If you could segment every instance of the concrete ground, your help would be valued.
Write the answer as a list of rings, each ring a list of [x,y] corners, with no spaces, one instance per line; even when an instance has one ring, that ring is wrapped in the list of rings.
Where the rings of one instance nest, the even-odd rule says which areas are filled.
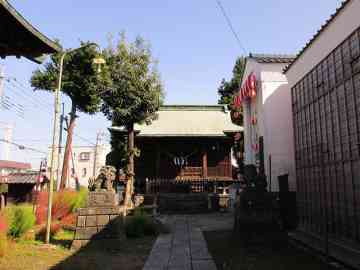
[[[216,266],[208,250],[202,231],[219,230],[228,230],[232,228],[233,222],[233,215],[230,213],[214,213],[210,214],[180,215],[173,215],[161,216],[160,220],[170,227],[170,234],[160,234],[157,239],[147,260],[143,269],[144,270],[216,270]]]

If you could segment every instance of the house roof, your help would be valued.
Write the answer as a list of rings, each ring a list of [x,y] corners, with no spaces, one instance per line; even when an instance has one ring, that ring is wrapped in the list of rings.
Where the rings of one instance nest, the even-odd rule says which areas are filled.
[[[31,165],[30,163],[26,163],[14,161],[4,160],[0,160],[0,169],[4,168],[9,169],[31,169]]]
[[[29,172],[25,173],[16,173],[10,174],[6,176],[2,176],[0,179],[0,183],[13,184],[36,184],[39,177],[39,173],[37,172]],[[42,175],[40,179],[40,182],[43,182],[47,180],[46,176]]]
[[[261,63],[289,63],[293,61],[295,57],[295,55],[279,54],[254,54],[250,53],[249,56],[250,59],[254,59],[256,62]]]
[[[12,55],[17,56],[23,56],[35,62],[40,63],[44,60],[44,54],[49,54],[61,51],[63,49],[58,44],[48,38],[33,26],[6,0],[0,0],[0,57],[4,57]]]
[[[341,4],[325,23],[320,28],[298,53],[295,58],[289,65],[285,67],[284,72],[285,74],[291,67],[303,54],[311,45],[321,34],[324,30],[328,28],[331,23],[340,13],[346,6],[348,4],[353,0],[344,0]]]
[[[243,128],[232,123],[229,110],[228,112],[224,105],[168,105],[160,107],[158,113],[158,118],[149,125],[145,124],[140,125],[138,124],[135,125],[135,130],[139,132],[138,137],[226,137],[226,133],[243,132]],[[121,131],[124,129],[120,127],[112,127],[111,130],[116,131]]]

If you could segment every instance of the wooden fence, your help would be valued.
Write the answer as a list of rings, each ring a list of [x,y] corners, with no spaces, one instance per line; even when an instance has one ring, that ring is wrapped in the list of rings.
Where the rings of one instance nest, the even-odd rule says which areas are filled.
[[[148,179],[144,182],[146,182],[146,193],[187,193],[196,192],[194,193],[203,192],[212,192],[216,184],[214,180],[201,179],[187,180],[189,179],[184,180],[166,179]],[[226,181],[230,184],[233,181]]]

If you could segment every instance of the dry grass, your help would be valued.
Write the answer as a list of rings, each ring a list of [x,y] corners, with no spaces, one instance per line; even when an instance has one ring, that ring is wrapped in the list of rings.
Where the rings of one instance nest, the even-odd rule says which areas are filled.
[[[48,246],[36,241],[28,241],[10,242],[8,251],[4,257],[0,259],[0,270],[34,270],[57,269],[65,270],[70,269],[83,270],[95,270],[99,269],[104,270],[111,269],[134,270],[142,268],[154,242],[155,237],[146,237],[138,239],[128,239],[121,241],[116,240],[110,241],[96,241],[92,242],[87,246],[77,251],[68,249],[73,236],[70,232],[61,232],[55,236],[53,241],[54,245]]]

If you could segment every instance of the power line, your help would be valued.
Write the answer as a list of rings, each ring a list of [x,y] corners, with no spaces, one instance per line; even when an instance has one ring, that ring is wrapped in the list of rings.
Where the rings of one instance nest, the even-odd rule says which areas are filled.
[[[243,50],[244,54],[247,55],[247,51],[240,40],[240,39],[234,28],[232,23],[225,10],[220,0],[216,0],[218,6],[226,21],[229,27],[237,42],[241,50]]]
[[[35,107],[47,113],[51,113],[51,112],[48,107],[48,110],[45,105],[40,102],[33,99],[25,94],[21,92],[17,92],[20,91],[15,87],[12,85],[8,84],[7,86],[6,84],[6,89],[4,89],[9,91],[5,91],[5,94],[11,94],[15,95],[20,99],[23,101],[29,102],[32,108],[36,108]],[[16,98],[15,96],[14,98]],[[11,91],[12,90],[14,91]]]
[[[97,145],[91,141],[90,140],[83,137],[73,132],[73,135],[82,140],[87,142],[88,143],[89,143],[94,146]]]
[[[14,77],[5,77],[6,80],[16,82],[17,85],[23,89],[21,90],[25,93],[23,94],[28,94],[29,90],[28,87],[27,87],[21,82]],[[49,101],[42,98],[38,97],[36,98],[41,101],[43,102],[41,103],[47,104],[45,105],[50,106],[51,109],[53,106],[52,104],[48,102]],[[35,99],[32,95],[31,97]],[[34,92],[33,90],[32,92]]]
[[[21,150],[28,150],[40,153],[45,154],[47,155],[48,153],[42,151],[31,147],[29,147],[19,144],[16,143],[8,140],[2,139],[0,139],[0,141],[6,143],[11,144],[18,147]]]
[[[11,88],[13,90],[17,92],[11,92],[20,96],[21,96],[26,99],[30,102],[35,106],[43,109],[47,111],[46,108],[51,110],[51,106],[46,103],[41,102],[41,100],[39,99],[37,99],[27,93],[21,89],[16,85],[9,80],[6,80],[7,84],[7,87]]]

